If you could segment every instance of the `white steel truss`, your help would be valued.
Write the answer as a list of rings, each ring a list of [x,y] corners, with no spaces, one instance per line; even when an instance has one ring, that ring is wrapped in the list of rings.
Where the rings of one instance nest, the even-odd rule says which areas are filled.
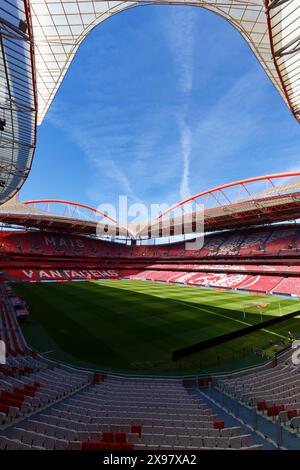
[[[36,105],[35,82],[32,34],[28,4],[28,0],[0,0],[0,7],[0,203],[4,202],[13,196],[20,188],[24,182],[30,170],[35,146],[36,114]]]
[[[81,43],[94,27],[119,12],[142,5],[159,4],[187,5],[207,9],[221,16],[240,32],[297,120],[300,121],[300,0],[140,0],[132,1],[88,0],[1,0],[0,7],[0,203],[10,198],[22,185],[29,173],[34,152],[36,124],[41,123]]]
[[[93,28],[113,15],[127,9],[147,4],[169,4],[188,5],[207,9],[223,17],[239,31],[247,42],[271,80],[295,116],[298,117],[299,101],[299,59],[300,4],[299,0],[195,0],[188,1],[176,0],[127,1],[87,0],[30,0],[33,25],[36,56],[37,82],[39,109],[39,122],[41,122],[57,91],[80,44]]]

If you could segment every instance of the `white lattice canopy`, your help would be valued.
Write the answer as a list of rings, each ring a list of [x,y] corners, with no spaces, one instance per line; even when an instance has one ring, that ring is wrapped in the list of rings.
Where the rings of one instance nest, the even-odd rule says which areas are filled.
[[[144,4],[169,4],[188,5],[207,9],[223,17],[239,31],[247,42],[271,80],[293,112],[299,118],[299,81],[300,75],[299,58],[300,4],[299,0],[235,0],[200,0],[186,1],[172,0],[158,1],[154,0],[147,2],[141,1],[129,2],[91,0],[30,0],[35,45],[39,116],[39,122],[41,122],[82,41],[94,27],[118,12]]]
[[[18,191],[28,176],[31,167],[36,141],[36,125],[41,123],[81,43],[93,28],[111,16],[127,9],[147,4],[176,4],[204,8],[221,16],[240,32],[297,120],[300,121],[300,0],[199,0],[185,1],[181,0],[121,1],[93,0],[0,0],[0,204],[6,201]]]

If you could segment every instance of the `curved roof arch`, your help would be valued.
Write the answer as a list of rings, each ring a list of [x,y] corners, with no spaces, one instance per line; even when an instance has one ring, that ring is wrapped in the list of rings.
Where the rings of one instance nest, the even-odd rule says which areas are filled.
[[[70,206],[74,208],[74,212],[78,209],[85,209],[96,215],[108,220],[109,221],[117,225],[117,221],[112,218],[108,215],[88,205],[80,203],[70,201],[66,200],[54,199],[41,199],[39,200],[32,200],[24,201],[23,204],[27,205],[31,205],[35,206],[41,204],[56,204],[60,205],[64,207],[68,207]]]
[[[36,142],[37,106],[37,101],[34,64],[35,64],[32,28],[29,5],[29,0],[1,0],[0,5],[0,204],[10,199],[22,186],[30,171]]]
[[[66,232],[67,233],[89,235],[100,237],[101,235],[106,237],[115,238],[132,238],[133,234],[125,227],[118,224],[118,222],[106,214],[88,205],[70,201],[53,199],[31,200],[20,202],[17,195],[0,207],[0,223],[4,224],[8,226],[25,227],[31,229],[35,229]]]
[[[300,171],[269,175],[246,179],[222,185],[197,194],[189,199],[180,202],[154,219],[146,221],[143,225],[132,223],[127,224],[113,219],[106,214],[85,204],[62,200],[48,199],[19,202],[17,195],[0,207],[0,223],[7,227],[35,229],[96,236],[100,238],[136,240],[161,238],[188,235],[200,235],[206,232],[229,230],[289,221],[300,219]],[[199,228],[199,216],[203,218],[203,225]],[[182,217],[188,213],[188,220]],[[191,201],[195,201],[195,205],[190,205]]]
[[[197,233],[197,221],[203,217],[203,231],[207,232],[227,229],[233,229],[250,226],[295,220],[300,218],[300,171],[296,171],[249,178],[229,183],[203,191],[172,206],[154,219],[148,222],[138,234],[139,238],[146,237],[151,238],[162,237],[164,232],[168,230],[173,234],[186,234]],[[189,216],[189,223],[185,224],[183,217],[184,213]]]
[[[300,18],[299,0],[191,0],[187,2],[182,0],[119,1],[99,0],[30,0],[34,37],[37,75],[37,85],[39,109],[38,121],[41,123],[80,45],[93,28],[112,16],[125,10],[139,6],[160,4],[185,5],[204,8],[224,18],[241,33],[276,88],[299,122],[300,99],[299,86],[300,71],[298,66],[300,54],[299,42]]]
[[[300,177],[300,171],[296,171],[292,172],[289,172],[267,175],[249,178],[228,183],[203,191],[187,198],[174,205],[157,217],[158,220],[164,217],[169,213],[187,204],[192,201],[195,201],[205,196],[220,193],[222,194],[229,205],[237,201],[231,201],[228,195],[224,196],[224,190],[231,188],[240,188],[244,189],[248,199],[256,200],[257,194],[253,193],[248,187],[251,183],[264,182],[268,183],[273,188],[262,192],[266,195],[267,191],[269,195],[271,190],[274,194],[274,195],[281,194],[295,187],[298,189],[300,188],[300,182],[297,178],[296,183],[292,180],[290,181],[290,178]],[[284,180],[284,184],[276,186],[275,182],[280,179]],[[289,180],[289,184],[285,184],[286,180]],[[241,197],[240,193],[240,199],[246,199]],[[262,195],[261,191],[258,195]],[[215,199],[217,203],[219,199]]]

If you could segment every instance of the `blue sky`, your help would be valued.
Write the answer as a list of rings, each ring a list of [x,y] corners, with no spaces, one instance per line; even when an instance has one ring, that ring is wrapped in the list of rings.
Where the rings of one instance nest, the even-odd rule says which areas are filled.
[[[200,8],[167,6],[147,6],[118,14],[97,27],[83,43],[38,133],[38,143],[32,171],[21,192],[21,199],[57,198],[73,200],[97,207],[101,203],[116,203],[119,195],[128,195],[130,202],[161,203],[172,204],[187,196],[220,184],[247,177],[299,169],[300,141],[300,129],[242,37],[227,22],[215,15]]]

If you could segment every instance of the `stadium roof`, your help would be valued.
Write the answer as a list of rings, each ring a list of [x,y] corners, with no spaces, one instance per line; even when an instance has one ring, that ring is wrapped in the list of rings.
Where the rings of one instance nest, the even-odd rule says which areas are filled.
[[[0,82],[1,86],[0,97],[0,203],[6,202],[20,188],[26,179],[30,170],[35,146],[36,124],[41,123],[81,43],[94,27],[119,12],[142,5],[157,4],[170,4],[187,5],[204,8],[213,12],[224,18],[241,33],[248,44],[295,117],[300,123],[300,5],[298,0],[142,0],[132,1],[88,0],[1,0],[0,9]]]
[[[138,233],[138,237],[147,237],[151,238],[162,237],[169,231],[173,235],[193,233],[199,233],[197,228],[202,227],[205,232],[266,224],[294,220],[300,218],[300,172],[294,172],[270,175],[247,179],[226,184],[199,193],[174,205],[150,222]],[[262,185],[267,189],[261,190]]]
[[[247,42],[271,80],[298,120],[300,108],[299,81],[300,75],[299,65],[300,44],[300,9],[299,0],[202,0],[180,1],[172,0],[128,1],[82,0],[30,0],[35,46],[39,115],[37,119],[41,122],[81,43],[93,28],[115,14],[127,9],[147,4],[175,4],[190,5],[207,9],[223,17],[239,31]]]
[[[27,1],[13,0],[1,0],[0,5],[0,203],[4,202],[14,195],[20,188],[27,177],[30,170],[35,146],[37,110],[34,64],[34,51],[32,39],[32,31],[29,10]]]
[[[264,176],[230,183],[200,193],[176,204],[153,220],[135,223],[129,221],[127,226],[113,219],[106,214],[86,205],[72,202],[49,199],[21,202],[15,197],[0,207],[0,222],[6,226],[13,226],[65,232],[76,234],[94,235],[102,238],[151,239],[171,236],[194,235],[208,232],[249,227],[278,222],[295,220],[300,218],[300,172],[296,172]],[[262,186],[266,187],[265,191],[261,191]]]
[[[116,221],[99,211],[86,205],[65,201],[56,200],[38,201],[28,201],[24,203],[20,202],[17,195],[0,207],[0,222],[6,225],[11,226],[24,227],[32,229],[37,229],[66,232],[73,234],[93,235],[96,236],[100,234],[104,237],[119,237],[132,238],[132,233],[126,229],[119,226]],[[36,206],[41,206],[44,208],[40,209]]]

